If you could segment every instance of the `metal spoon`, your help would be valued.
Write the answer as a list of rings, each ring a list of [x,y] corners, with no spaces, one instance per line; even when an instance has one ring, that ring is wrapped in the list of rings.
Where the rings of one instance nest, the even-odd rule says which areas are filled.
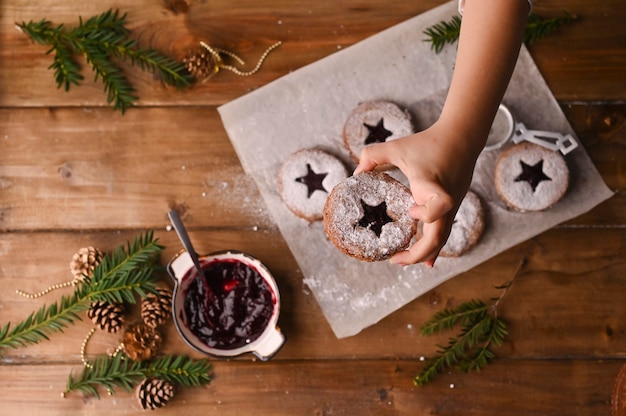
[[[193,247],[189,236],[186,229],[183,224],[181,218],[176,210],[172,210],[167,214],[182,244],[185,249],[189,254],[196,269],[200,276],[204,276],[204,272],[201,265],[197,254]]]

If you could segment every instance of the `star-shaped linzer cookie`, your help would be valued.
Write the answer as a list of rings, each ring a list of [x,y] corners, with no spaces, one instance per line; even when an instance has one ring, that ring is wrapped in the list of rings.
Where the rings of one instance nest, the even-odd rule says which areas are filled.
[[[307,197],[310,198],[313,193],[317,190],[327,192],[327,190],[323,186],[323,181],[328,174],[329,173],[318,173],[314,172],[309,164],[307,164],[307,174],[304,176],[296,178],[295,181],[302,184],[306,185],[308,189],[308,193]]]
[[[525,181],[529,183],[533,190],[534,193],[536,189],[540,182],[545,181],[551,181],[551,178],[546,175],[543,171],[543,160],[541,160],[534,165],[531,166],[520,160],[522,172],[514,179],[516,182],[521,181]]]
[[[359,221],[358,226],[370,229],[375,233],[377,237],[380,237],[382,231],[382,227],[386,224],[393,221],[393,219],[387,215],[387,209],[386,204],[384,201],[380,204],[376,206],[370,206],[362,200],[361,201],[364,213],[363,217]]]
[[[384,120],[382,117],[379,122],[374,126],[364,123],[364,125],[369,131],[369,133],[365,140],[365,145],[377,143],[381,143],[385,142],[387,138],[391,136],[393,133],[384,127]]]

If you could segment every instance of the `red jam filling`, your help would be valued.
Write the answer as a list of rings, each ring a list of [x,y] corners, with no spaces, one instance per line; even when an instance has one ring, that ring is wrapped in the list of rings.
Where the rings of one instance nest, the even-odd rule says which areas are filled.
[[[364,214],[362,218],[358,221],[358,226],[372,230],[378,238],[381,235],[383,226],[389,222],[393,222],[392,218],[388,216],[387,209],[385,201],[376,206],[370,206],[362,200],[361,201]]]
[[[310,198],[313,193],[317,190],[328,193],[327,192],[323,185],[323,182],[328,173],[318,173],[314,172],[309,164],[307,164],[307,173],[305,176],[299,177],[295,179],[296,182],[301,183],[307,186],[307,197]]]
[[[387,138],[391,136],[393,133],[384,127],[384,119],[381,118],[379,122],[375,125],[369,125],[364,122],[364,125],[369,131],[368,135],[365,140],[365,145],[377,143],[381,143],[385,142]]]
[[[202,263],[204,276],[199,276],[193,268],[182,280],[191,279],[184,295],[184,316],[180,316],[190,331],[209,347],[219,349],[237,349],[256,340],[267,327],[275,307],[276,299],[271,289],[256,268],[236,260],[223,259]]]
[[[522,171],[514,180],[517,182],[520,181],[525,181],[531,185],[533,192],[535,191],[540,182],[545,181],[549,181],[552,179],[546,175],[543,171],[543,160],[541,160],[534,165],[529,165],[524,162],[520,160],[520,163]]]

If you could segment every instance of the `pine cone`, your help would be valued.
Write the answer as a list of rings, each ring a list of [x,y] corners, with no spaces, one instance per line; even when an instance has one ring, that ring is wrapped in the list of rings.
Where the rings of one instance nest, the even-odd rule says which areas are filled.
[[[92,303],[87,313],[88,318],[90,318],[95,325],[104,330],[110,333],[117,333],[124,323],[124,316],[125,308],[123,304],[119,303],[110,303],[102,301],[97,301]]]
[[[159,287],[156,294],[152,293],[148,294],[142,301],[141,308],[141,315],[145,324],[153,328],[155,328],[165,323],[171,315],[172,303],[172,292],[167,288]]]
[[[156,378],[147,378],[137,387],[137,398],[143,410],[144,409],[154,410],[165,406],[174,395],[174,387],[170,382]]]
[[[70,263],[70,270],[75,279],[81,281],[83,280],[84,275],[91,276],[95,268],[99,265],[102,260],[103,256],[102,252],[96,248],[92,247],[84,247],[74,254]]]
[[[209,77],[215,74],[219,68],[215,58],[212,54],[202,47],[200,47],[195,50],[189,52],[187,56],[182,60],[189,73],[193,75],[197,79],[201,80]]]
[[[143,323],[138,323],[127,327],[123,335],[122,340],[124,352],[134,361],[142,361],[147,360],[153,357],[157,354],[162,343],[162,338],[159,332]]]

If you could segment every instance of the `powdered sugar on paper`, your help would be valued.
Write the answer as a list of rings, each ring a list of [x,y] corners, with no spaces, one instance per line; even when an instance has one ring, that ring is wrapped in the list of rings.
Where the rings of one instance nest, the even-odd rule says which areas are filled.
[[[342,129],[349,112],[363,101],[386,99],[406,108],[421,130],[436,119],[450,82],[457,48],[446,48],[436,55],[427,43],[421,41],[425,29],[456,14],[457,1],[452,1],[298,70],[219,108],[223,123],[244,168],[255,180],[268,208],[299,265],[305,282],[310,288],[335,334],[339,338],[354,335],[435,287],[507,249],[560,223],[584,213],[612,195],[605,185],[584,149],[580,147],[566,155],[571,172],[570,190],[561,201],[548,210],[538,213],[520,213],[509,209],[498,197],[493,180],[495,162],[500,150],[482,153],[477,163],[472,187],[488,206],[487,227],[478,245],[460,258],[440,258],[432,270],[420,265],[401,267],[384,262],[363,262],[345,255],[327,239],[321,222],[310,223],[296,216],[284,206],[276,189],[276,176],[281,165],[292,153],[315,145],[337,155],[349,164],[351,158],[343,145]],[[575,134],[527,51],[523,48],[504,100],[516,119],[533,129]]]

